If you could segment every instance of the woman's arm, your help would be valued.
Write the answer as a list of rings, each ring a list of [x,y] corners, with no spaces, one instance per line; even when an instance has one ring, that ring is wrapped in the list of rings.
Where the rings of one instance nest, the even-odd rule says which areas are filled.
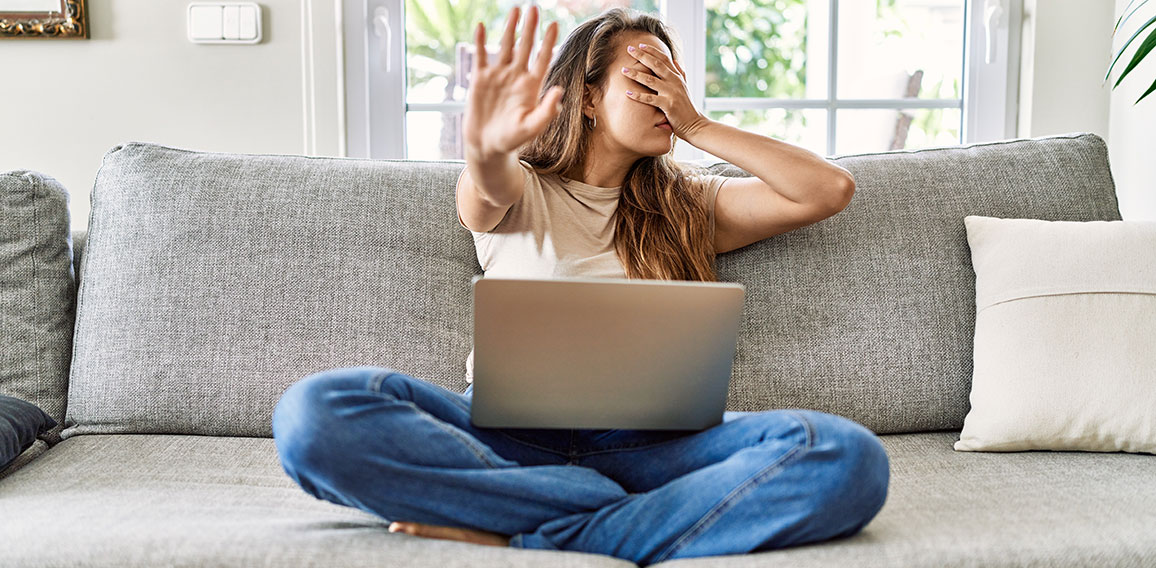
[[[685,140],[696,147],[739,167],[762,180],[763,191],[773,191],[788,200],[801,205],[827,206],[837,211],[843,209],[850,200],[854,190],[854,179],[848,171],[805,149],[779,140],[708,119],[704,116],[696,128],[688,128]]]
[[[462,129],[467,167],[459,179],[457,190],[458,212],[464,226],[480,232],[492,230],[515,202],[522,197],[525,174],[518,160],[517,149],[543,131],[559,110],[561,86],[554,86],[539,100],[538,94],[542,87],[558,31],[557,21],[549,25],[536,59],[530,68],[529,59],[538,22],[539,8],[532,5],[524,25],[522,40],[515,45],[515,32],[521,8],[514,6],[508,18],[496,64],[487,63],[484,24],[478,23],[475,28],[476,54],[471,72]]]
[[[749,172],[757,177],[727,179],[719,189],[715,205],[715,252],[719,254],[740,248],[779,234],[791,231],[820,221],[836,214],[848,205],[854,193],[854,180],[850,173],[807,150],[784,142],[717,122],[706,120],[700,129],[688,135],[688,142]]]
[[[755,177],[727,179],[720,188],[715,203],[715,246],[718,253],[726,252],[831,216],[845,208],[853,196],[855,185],[853,177],[848,171],[801,147],[711,120],[694,108],[686,85],[685,72],[666,52],[655,47],[640,44],[638,48],[628,46],[627,51],[650,69],[652,74],[624,68],[622,73],[653,90],[654,94],[626,91],[625,95],[637,101],[661,109],[678,137],[751,173]]]

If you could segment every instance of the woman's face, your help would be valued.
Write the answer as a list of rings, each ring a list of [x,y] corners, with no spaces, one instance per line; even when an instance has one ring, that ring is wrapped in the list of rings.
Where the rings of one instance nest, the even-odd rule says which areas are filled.
[[[669,152],[674,142],[672,129],[655,126],[666,119],[660,108],[630,98],[624,91],[631,90],[637,93],[655,93],[655,91],[623,74],[621,70],[625,66],[641,73],[654,74],[648,67],[626,51],[627,46],[642,43],[656,47],[670,57],[670,51],[665,44],[652,34],[641,32],[627,32],[618,37],[615,49],[616,57],[607,71],[607,79],[600,98],[594,102],[594,112],[598,120],[593,134],[612,148],[639,156],[659,156]]]

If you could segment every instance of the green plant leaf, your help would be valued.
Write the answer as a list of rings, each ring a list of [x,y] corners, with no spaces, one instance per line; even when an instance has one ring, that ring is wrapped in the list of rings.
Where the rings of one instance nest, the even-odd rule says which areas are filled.
[[[1132,59],[1121,75],[1113,86],[1114,90],[1126,75],[1156,46],[1156,29],[1155,27],[1142,44],[1137,49]]]
[[[1147,0],[1143,0],[1130,12],[1127,11],[1132,5],[1136,3],[1136,0],[1131,0],[1129,4],[1122,12],[1122,14],[1126,12],[1128,14],[1122,16],[1118,19],[1112,33],[1113,37],[1119,28],[1119,27],[1125,23],[1130,16],[1136,12],[1141,7],[1149,1]]]
[[[406,6],[407,15],[412,16],[415,20],[417,29],[428,38],[437,36],[437,26],[430,21],[430,19],[420,4],[412,0]]]
[[[1142,94],[1140,98],[1137,99],[1134,104],[1138,103],[1141,100],[1150,94],[1154,91],[1156,91],[1156,81],[1154,81],[1152,85]]]
[[[1156,22],[1156,16],[1154,16],[1144,24],[1127,40],[1116,56],[1109,68],[1104,79],[1106,82],[1115,65],[1134,39],[1138,36],[1150,25]]]

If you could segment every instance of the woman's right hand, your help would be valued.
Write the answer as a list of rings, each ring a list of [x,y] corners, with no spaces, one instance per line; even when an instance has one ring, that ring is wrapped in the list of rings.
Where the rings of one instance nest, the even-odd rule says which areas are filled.
[[[538,96],[551,60],[553,47],[557,36],[557,22],[552,22],[547,29],[533,67],[528,69],[528,62],[538,22],[538,6],[530,7],[523,29],[523,37],[514,50],[515,31],[520,11],[517,5],[511,10],[502,40],[498,61],[495,65],[488,64],[486,58],[484,25],[479,22],[475,34],[477,49],[470,78],[462,132],[469,153],[484,158],[512,152],[544,131],[549,122],[558,114],[562,91],[561,86],[555,86],[538,101]]]

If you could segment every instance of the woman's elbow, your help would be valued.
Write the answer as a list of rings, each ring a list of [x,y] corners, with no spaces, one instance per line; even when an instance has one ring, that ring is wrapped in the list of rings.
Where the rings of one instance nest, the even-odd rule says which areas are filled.
[[[853,198],[856,186],[853,176],[848,171],[843,175],[838,176],[836,181],[832,183],[833,205],[836,212],[840,211],[847,207]]]

